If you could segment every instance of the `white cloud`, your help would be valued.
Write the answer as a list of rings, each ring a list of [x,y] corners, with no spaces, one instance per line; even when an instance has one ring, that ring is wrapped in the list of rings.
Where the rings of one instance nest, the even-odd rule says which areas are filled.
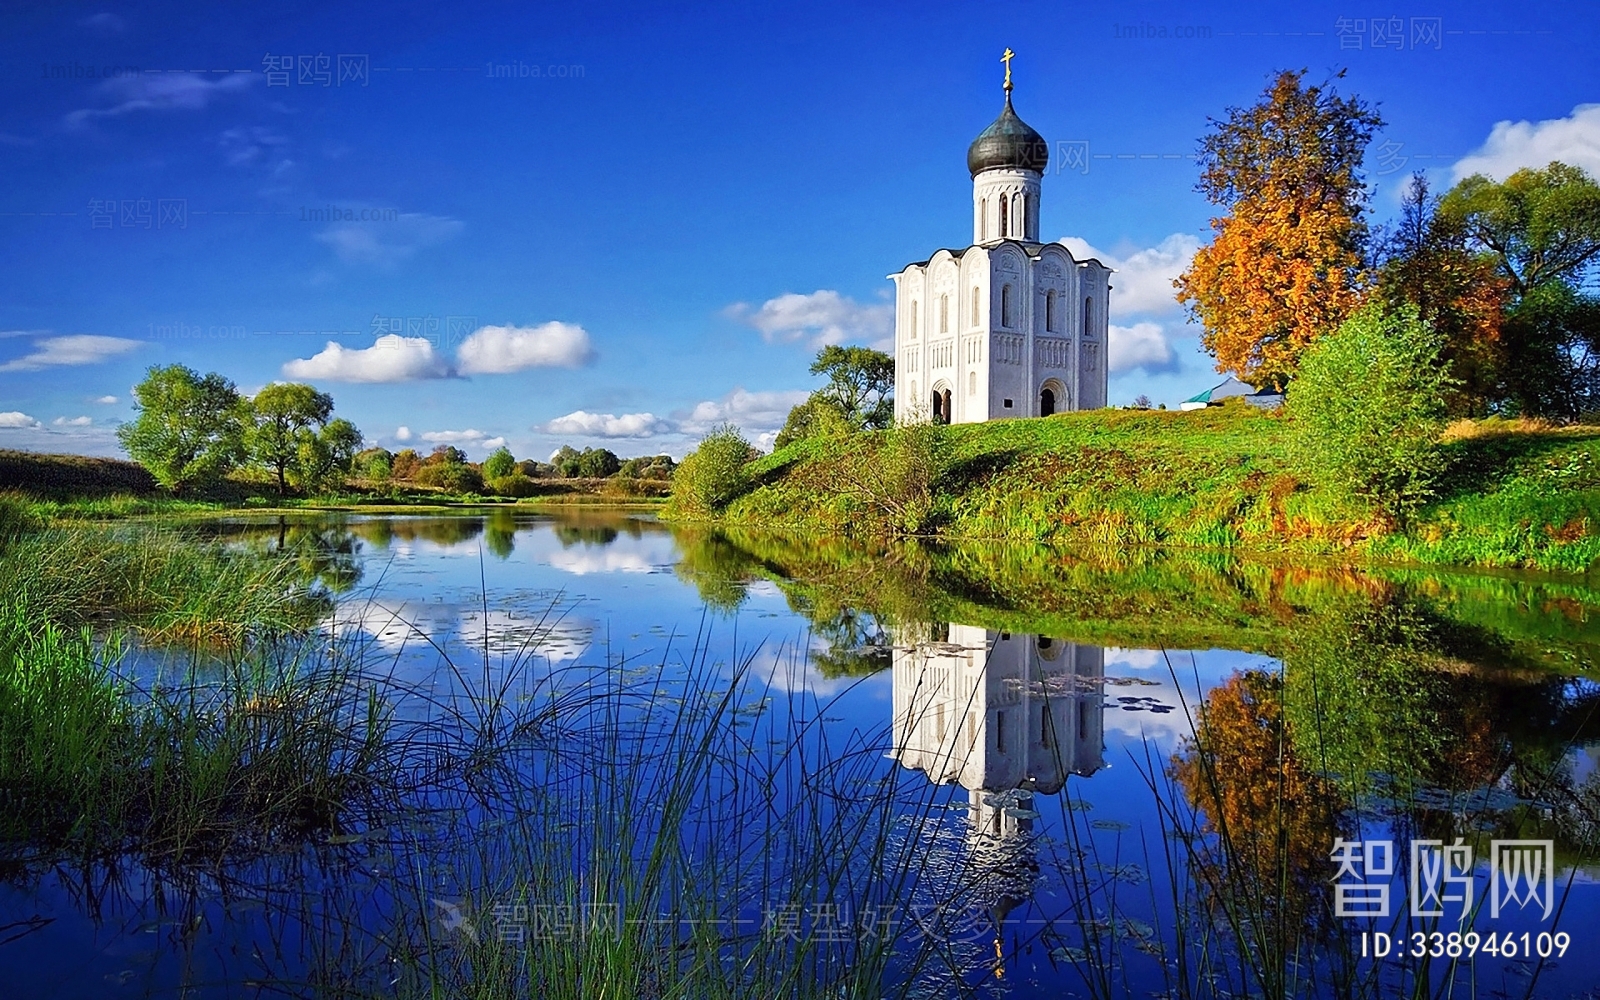
[[[114,395],[103,395],[92,400],[96,403],[104,405],[113,405],[119,402],[119,398]]]
[[[1067,247],[1077,259],[1096,258],[1116,272],[1111,279],[1113,287],[1111,306],[1113,315],[1142,314],[1150,315],[1177,314],[1180,310],[1172,283],[1187,267],[1202,243],[1195,235],[1174,232],[1153,247],[1138,249],[1121,256],[1101,251],[1079,237],[1065,237],[1058,241]]]
[[[819,290],[808,295],[789,293],[768,300],[757,309],[743,302],[729,306],[725,311],[727,315],[757,329],[768,342],[792,343],[803,340],[813,347],[840,344],[853,340],[866,342],[876,346],[887,346],[892,336],[893,308],[888,304],[863,304],[832,290]]]
[[[592,361],[595,355],[586,331],[579,325],[553,321],[535,327],[485,326],[469,335],[457,351],[458,365],[464,374],[501,374],[542,367],[579,367]]]
[[[1478,172],[1500,181],[1520,168],[1543,168],[1554,160],[1582,168],[1594,177],[1600,177],[1600,103],[1578,105],[1569,116],[1535,123],[1527,121],[1495,123],[1484,145],[1452,166],[1453,179],[1457,181]]]
[[[255,73],[226,73],[211,78],[204,74],[192,73],[140,73],[132,76],[116,77],[105,81],[95,89],[98,94],[112,102],[109,107],[79,109],[69,113],[65,119],[67,126],[80,126],[91,119],[116,117],[142,110],[201,110],[220,97],[249,88]]]
[[[400,213],[397,217],[380,221],[335,223],[316,235],[317,240],[330,246],[343,262],[355,264],[371,264],[383,267],[390,267],[412,256],[420,249],[452,238],[463,230],[464,224],[458,220],[418,213]]]
[[[1202,241],[1188,233],[1172,233],[1152,247],[1136,248],[1119,254],[1101,250],[1080,237],[1070,236],[1058,240],[1078,259],[1095,258],[1116,272],[1112,275],[1111,316],[1132,322],[1127,325],[1109,324],[1109,372],[1114,375],[1142,367],[1147,373],[1172,372],[1180,368],[1167,326],[1181,322],[1182,309],[1174,296],[1173,280],[1187,268]]]
[[[647,412],[617,415],[608,413],[595,413],[579,410],[550,421],[540,429],[547,434],[608,438],[646,438],[671,432],[676,429],[672,422]]]
[[[377,337],[373,347],[362,349],[347,348],[330,340],[322,351],[307,359],[291,360],[282,366],[283,375],[293,379],[324,380],[357,383],[393,383],[449,377],[453,374],[446,360],[436,353],[427,338],[407,338],[393,333]]]
[[[1124,372],[1134,368],[1143,368],[1148,372],[1171,371],[1177,368],[1176,357],[1159,324],[1148,322],[1139,322],[1127,327],[1109,323],[1109,372],[1113,374]]]
[[[421,435],[422,440],[436,444],[445,444],[476,443],[485,442],[490,436],[482,430],[470,429],[457,431],[451,430],[426,432]]]
[[[33,371],[56,366],[74,366],[94,364],[137,349],[143,345],[142,341],[124,338],[93,335],[64,335],[44,338],[34,341],[34,352],[0,365],[0,371]]]
[[[803,390],[749,392],[740,386],[719,401],[703,401],[678,420],[679,429],[692,434],[702,434],[723,421],[737,424],[748,436],[781,429],[791,408],[805,401],[810,394]]]
[[[553,551],[547,556],[550,566],[575,575],[587,575],[601,573],[624,573],[647,574],[655,568],[643,553],[609,547],[597,551],[584,548],[564,549]]]
[[[412,436],[412,432],[408,426],[402,425],[397,428],[394,436],[398,441],[403,442],[411,440]]]
[[[496,436],[485,440],[480,443],[480,446],[490,451],[506,446],[506,438],[502,436]]]
[[[89,416],[84,415],[73,418],[59,417],[55,418],[52,423],[57,426],[88,426],[92,425],[93,421]]]
[[[39,421],[28,415],[18,411],[0,412],[0,429],[35,429],[41,426]]]
[[[1158,668],[1167,670],[1167,655],[1160,650],[1111,647],[1106,647],[1104,653],[1104,667],[1108,671],[1115,666],[1121,666],[1135,670],[1148,670]]]

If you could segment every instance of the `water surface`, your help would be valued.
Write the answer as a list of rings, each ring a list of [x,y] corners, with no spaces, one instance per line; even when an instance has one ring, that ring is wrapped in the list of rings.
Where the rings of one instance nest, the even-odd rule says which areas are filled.
[[[1417,982],[1432,996],[1587,996],[1600,979],[1594,863],[1600,804],[1597,591],[1578,579],[1250,562],[1216,554],[1072,553],[1012,546],[929,548],[669,528],[642,514],[588,510],[545,515],[496,511],[486,515],[234,517],[204,524],[201,536],[295,561],[334,601],[310,647],[337,648],[386,678],[394,718],[423,724],[485,695],[555,706],[506,786],[394,804],[385,816],[218,866],[69,863],[16,849],[0,902],[8,996],[394,995],[415,985],[406,975],[420,937],[435,954],[492,936],[519,950],[583,932],[586,920],[647,920],[740,941],[811,942],[802,956],[812,982],[840,981],[865,947],[890,949],[879,995],[1063,996],[1388,996]],[[519,857],[499,840],[520,828],[569,846],[575,869],[668,774],[674,711],[731,690],[717,740],[729,765],[702,772],[687,843],[721,908],[637,914],[616,903],[505,894]],[[197,669],[189,651],[144,648],[123,665],[130,675],[162,677]],[[1366,902],[1388,893],[1388,916],[1339,915],[1337,884]],[[1540,864],[1495,888],[1491,860],[1520,851]],[[1412,915],[1413,881],[1437,887],[1442,916]],[[1457,844],[1471,853],[1453,882],[1427,866]],[[824,878],[829,829],[839,832],[836,878]]]

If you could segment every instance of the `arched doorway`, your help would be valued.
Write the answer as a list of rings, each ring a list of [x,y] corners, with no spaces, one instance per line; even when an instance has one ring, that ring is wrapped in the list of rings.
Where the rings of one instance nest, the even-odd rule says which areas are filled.
[[[1058,379],[1052,378],[1044,383],[1040,390],[1039,397],[1039,416],[1048,417],[1060,412],[1065,412],[1071,409],[1069,398],[1065,388]]]
[[[932,389],[932,401],[931,412],[933,422],[937,424],[948,424],[952,422],[953,416],[953,393],[942,381]]]

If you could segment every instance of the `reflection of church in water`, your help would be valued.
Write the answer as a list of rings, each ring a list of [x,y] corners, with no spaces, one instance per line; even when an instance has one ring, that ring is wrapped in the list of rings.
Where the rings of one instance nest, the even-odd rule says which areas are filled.
[[[896,647],[893,657],[894,738],[897,758],[903,766],[923,771],[936,783],[959,782],[980,805],[983,792],[1014,790],[1052,794],[1061,791],[1069,774],[1089,776],[1103,765],[1102,720],[1103,649],[1032,635],[996,632],[973,626],[938,625],[934,641]],[[992,833],[1005,833],[1005,818],[985,816]]]
[[[1033,795],[1053,795],[1063,790],[1069,775],[1090,776],[1103,766],[1104,649],[1030,634],[995,632],[971,625],[936,625],[932,641],[897,642],[893,653],[894,757],[905,767],[923,772],[936,784],[958,783],[968,792],[968,861],[995,876],[987,902],[997,920],[1029,894],[1037,865],[1033,857]]]

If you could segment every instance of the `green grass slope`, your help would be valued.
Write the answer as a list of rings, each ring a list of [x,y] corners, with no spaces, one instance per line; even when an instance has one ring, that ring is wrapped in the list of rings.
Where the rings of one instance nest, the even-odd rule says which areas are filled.
[[[1308,552],[1396,561],[1585,571],[1600,558],[1600,427],[1553,428],[1501,420],[1456,424],[1445,437],[1451,467],[1436,498],[1404,533],[1354,499],[1315,488],[1297,475],[1288,449],[1286,418],[1240,404],[1189,412],[1103,410],[944,428],[939,435],[941,471],[931,490],[933,531],[946,538],[1022,540],[1091,546],[1141,544]],[[880,465],[887,434],[806,440],[751,464],[756,486],[722,513],[726,524],[866,534],[886,532],[869,494],[856,485]]]

